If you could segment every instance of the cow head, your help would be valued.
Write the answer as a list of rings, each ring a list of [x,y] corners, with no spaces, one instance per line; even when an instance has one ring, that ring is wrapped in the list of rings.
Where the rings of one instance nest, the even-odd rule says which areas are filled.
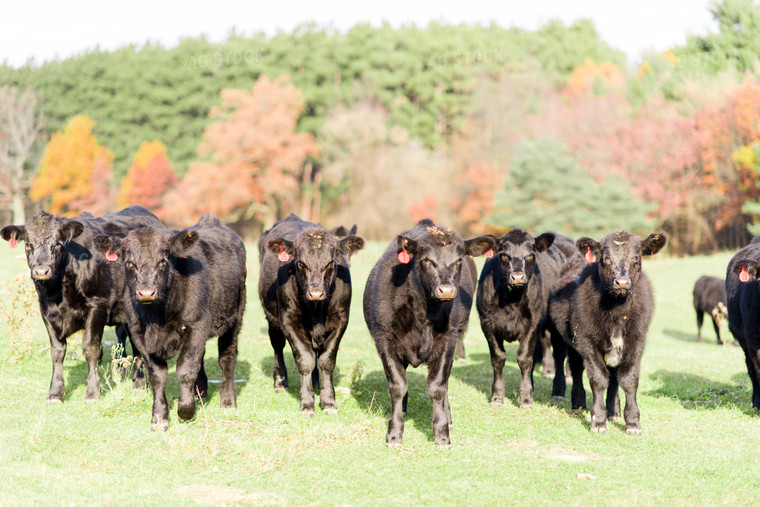
[[[303,231],[292,241],[280,237],[269,239],[266,245],[267,249],[277,255],[278,260],[282,263],[293,262],[295,267],[295,278],[300,290],[299,294],[310,302],[319,302],[327,299],[334,285],[338,263],[342,262],[346,263],[352,254],[362,249],[365,243],[362,237],[351,235],[338,239],[334,234],[321,227],[313,227]]]
[[[445,229],[435,225],[428,225],[424,236],[416,239],[403,235],[397,236],[397,250],[400,263],[416,263],[419,267],[419,274],[422,285],[428,297],[443,301],[448,301],[456,299],[461,276],[462,265],[466,256],[479,256],[494,248],[496,242],[494,237],[489,235],[479,237],[465,241],[455,232],[450,227]]]
[[[76,220],[62,218],[40,211],[30,218],[25,226],[6,226],[0,231],[0,235],[14,247],[18,241],[24,241],[27,261],[33,280],[43,285],[55,284],[61,278],[68,256],[66,248],[71,240],[79,236],[83,230],[83,224]]]
[[[519,228],[515,228],[498,239],[498,260],[500,268],[502,282],[511,287],[519,287],[527,285],[533,274],[536,264],[536,254],[546,251],[552,244],[555,237],[554,233],[546,232],[535,238],[528,233]]]
[[[602,290],[607,294],[618,297],[625,297],[633,290],[641,275],[641,260],[643,255],[653,255],[659,251],[665,246],[667,239],[663,233],[653,233],[643,240],[626,231],[617,231],[605,237],[600,243],[588,237],[584,237],[577,240],[576,245],[581,254],[584,255],[589,265],[596,265],[601,282]]]
[[[109,261],[122,262],[125,269],[125,276],[129,294],[133,301],[146,305],[156,302],[166,302],[168,293],[173,281],[174,271],[171,267],[178,257],[187,257],[188,251],[198,240],[198,232],[188,229],[177,231],[160,231],[155,229],[145,228],[131,231],[122,239],[111,236],[99,235],[94,240],[96,249],[104,253]]]

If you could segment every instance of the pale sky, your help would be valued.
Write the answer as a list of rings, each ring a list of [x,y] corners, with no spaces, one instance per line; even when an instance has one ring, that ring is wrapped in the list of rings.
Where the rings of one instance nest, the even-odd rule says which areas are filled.
[[[581,18],[591,18],[604,41],[627,54],[629,66],[638,63],[643,53],[651,50],[660,51],[685,42],[687,35],[718,31],[708,9],[712,0],[642,0],[623,2],[611,0],[513,0],[493,1],[473,0],[445,1],[383,0],[366,4],[360,1],[254,1],[232,0],[191,1],[133,0],[123,2],[103,0],[39,1],[9,0],[0,8],[0,59],[18,67],[33,57],[38,64],[51,59],[68,57],[98,46],[102,49],[114,49],[130,43],[159,42],[165,47],[173,47],[182,37],[196,37],[204,33],[211,41],[223,41],[232,28],[244,35],[262,31],[271,35],[280,30],[289,31],[302,22],[314,21],[321,25],[329,25],[342,31],[361,21],[377,25],[387,20],[393,27],[410,22],[423,27],[430,21],[486,24],[494,21],[504,27],[515,26],[533,30],[551,19],[560,19],[568,23]]]

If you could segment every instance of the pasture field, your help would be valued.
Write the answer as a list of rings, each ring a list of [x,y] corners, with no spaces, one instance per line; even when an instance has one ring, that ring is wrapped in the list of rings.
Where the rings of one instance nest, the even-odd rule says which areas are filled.
[[[338,355],[336,378],[338,416],[323,414],[319,408],[311,419],[298,413],[299,377],[288,348],[286,354],[291,390],[275,395],[271,375],[273,356],[257,294],[258,258],[255,246],[249,245],[248,303],[238,357],[238,408],[224,411],[219,407],[218,384],[210,384],[210,397],[191,423],[179,424],[176,415],[178,384],[172,367],[166,393],[170,401],[170,429],[164,433],[150,432],[151,391],[136,390],[111,367],[114,331],[107,328],[101,374],[103,393],[97,404],[83,404],[87,367],[79,345],[69,348],[64,365],[66,392],[62,406],[45,405],[51,370],[48,342],[35,301],[30,351],[20,358],[11,344],[9,317],[0,329],[0,505],[300,505],[311,504],[376,505],[536,505],[707,504],[756,505],[759,500],[760,417],[751,407],[750,384],[740,347],[717,347],[710,323],[705,324],[703,344],[697,342],[691,290],[702,273],[723,277],[730,253],[679,259],[659,255],[644,261],[644,268],[653,281],[657,302],[643,363],[639,394],[643,436],[626,436],[622,421],[609,423],[606,435],[590,434],[588,413],[572,414],[568,400],[559,404],[550,402],[551,382],[536,369],[534,407],[521,411],[516,404],[519,370],[515,360],[516,344],[509,345],[505,375],[507,397],[503,406],[492,408],[488,402],[493,370],[474,308],[466,339],[467,361],[454,364],[449,387],[453,423],[451,450],[438,449],[433,443],[431,402],[425,391],[425,368],[409,369],[409,401],[403,449],[386,449],[385,436],[390,407],[386,381],[361,311],[365,278],[386,245],[371,242],[351,259],[354,285],[352,317]],[[0,247],[0,303],[9,303],[8,287],[19,273],[30,284],[21,249],[10,250],[4,242]],[[210,379],[220,379],[215,339],[208,342],[205,365]]]

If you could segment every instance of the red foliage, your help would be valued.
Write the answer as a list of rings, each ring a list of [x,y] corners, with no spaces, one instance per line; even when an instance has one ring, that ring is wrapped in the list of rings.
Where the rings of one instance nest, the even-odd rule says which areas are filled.
[[[147,207],[161,220],[166,219],[166,211],[164,207],[164,198],[167,192],[177,186],[179,180],[167,157],[165,145],[159,141],[143,142],[136,155],[132,165],[122,180],[118,206],[123,207],[134,205],[142,205]]]

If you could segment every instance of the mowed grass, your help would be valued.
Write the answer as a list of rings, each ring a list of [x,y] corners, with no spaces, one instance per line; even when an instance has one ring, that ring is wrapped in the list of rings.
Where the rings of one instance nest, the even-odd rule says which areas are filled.
[[[291,385],[287,393],[274,394],[271,377],[273,357],[257,294],[258,260],[255,247],[249,247],[248,307],[239,343],[237,410],[220,409],[217,384],[210,384],[210,397],[193,422],[180,424],[176,416],[178,385],[172,367],[167,393],[170,400],[170,429],[164,433],[150,432],[151,392],[132,390],[130,382],[118,382],[110,372],[111,345],[105,347],[101,371],[103,394],[97,403],[84,405],[86,366],[79,347],[69,348],[65,362],[66,399],[61,406],[45,405],[51,370],[46,334],[35,312],[31,357],[12,365],[7,328],[0,332],[0,504],[108,505],[256,505],[261,504],[446,505],[757,504],[760,490],[757,456],[760,448],[760,419],[751,406],[750,385],[740,347],[717,347],[709,324],[704,330],[705,343],[697,343],[691,292],[696,279],[704,273],[723,277],[730,253],[682,259],[656,257],[643,262],[656,290],[657,305],[643,361],[639,395],[643,437],[626,436],[622,421],[611,423],[605,436],[589,433],[589,413],[571,414],[569,401],[559,404],[550,402],[551,382],[535,372],[535,406],[523,411],[516,406],[519,371],[515,359],[516,345],[509,345],[505,376],[507,401],[494,409],[488,403],[493,372],[475,310],[466,337],[467,361],[453,366],[449,389],[454,424],[451,450],[439,449],[433,442],[430,401],[425,391],[425,368],[409,369],[409,405],[402,449],[385,448],[389,400],[386,381],[362,314],[362,293],[367,274],[386,245],[372,243],[352,258],[353,296],[352,317],[339,351],[336,381],[339,414],[306,418],[298,412],[299,379],[289,349],[286,353]],[[19,251],[0,246],[0,285],[27,271]],[[210,379],[220,379],[215,340],[210,340],[205,354]],[[108,328],[105,341],[115,342],[113,330]]]

